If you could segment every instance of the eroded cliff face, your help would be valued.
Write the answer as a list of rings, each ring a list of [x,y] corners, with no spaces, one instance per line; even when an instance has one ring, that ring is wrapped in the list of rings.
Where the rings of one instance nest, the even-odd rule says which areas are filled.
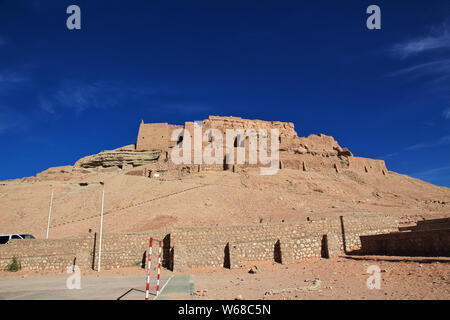
[[[120,148],[115,150],[109,151],[103,151],[98,154],[85,157],[77,161],[74,165],[74,167],[87,168],[96,168],[103,167],[101,168],[116,167],[122,168],[127,167],[137,167],[153,163],[157,161],[161,154],[161,150],[153,150],[143,151],[129,150]]]
[[[385,175],[388,173],[384,160],[378,160],[359,157],[355,157],[349,149],[341,147],[333,137],[322,134],[312,134],[307,137],[293,138],[280,146],[280,169],[296,169],[306,171],[334,171],[338,173],[348,170],[366,174]]]

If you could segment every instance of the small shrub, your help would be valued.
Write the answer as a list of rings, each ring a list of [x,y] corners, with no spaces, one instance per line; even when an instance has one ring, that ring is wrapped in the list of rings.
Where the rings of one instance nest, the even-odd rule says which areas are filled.
[[[17,272],[21,268],[20,264],[15,256],[12,257],[12,261],[11,263],[7,265],[7,271],[12,272]]]

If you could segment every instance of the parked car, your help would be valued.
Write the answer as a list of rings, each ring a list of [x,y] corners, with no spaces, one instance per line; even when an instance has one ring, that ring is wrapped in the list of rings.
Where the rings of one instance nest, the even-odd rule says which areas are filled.
[[[36,238],[32,235],[28,234],[10,234],[6,235],[0,235],[0,244],[8,244],[8,242],[12,239],[34,239]]]

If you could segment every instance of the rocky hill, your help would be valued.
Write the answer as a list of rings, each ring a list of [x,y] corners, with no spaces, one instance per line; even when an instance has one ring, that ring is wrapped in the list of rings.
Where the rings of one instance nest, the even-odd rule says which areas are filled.
[[[224,225],[304,220],[311,216],[330,216],[368,214],[398,214],[405,223],[427,218],[450,216],[450,189],[437,186],[403,175],[388,170],[384,161],[355,157],[349,149],[340,146],[334,138],[323,134],[298,137],[289,133],[280,145],[280,169],[276,175],[263,176],[253,166],[213,167],[173,166],[166,150],[138,150],[132,145],[86,157],[69,166],[51,168],[32,177],[0,182],[0,213],[2,221],[0,233],[30,233],[40,238],[45,237],[51,191],[54,195],[50,237],[57,238],[79,235],[99,230],[102,184],[103,180],[105,187],[105,207],[104,230],[108,232],[125,231],[142,231],[173,226],[191,226]]]

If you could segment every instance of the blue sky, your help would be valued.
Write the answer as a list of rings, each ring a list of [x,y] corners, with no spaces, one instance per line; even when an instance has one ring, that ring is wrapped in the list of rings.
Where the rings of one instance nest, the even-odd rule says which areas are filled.
[[[231,115],[254,119],[293,121],[300,136],[321,133],[334,136],[342,146],[347,147],[357,156],[384,159],[390,170],[410,175],[440,185],[450,187],[450,6],[449,0],[411,1],[269,1],[261,0],[169,1],[138,0],[122,1],[14,1],[0,0],[0,139],[1,143],[0,180],[34,175],[48,167],[72,164],[81,157],[135,142],[140,120],[181,124],[185,121],[205,119],[208,115]],[[372,3],[381,7],[382,30],[366,29],[366,8]],[[81,30],[68,30],[66,9],[71,3],[81,7]]]

